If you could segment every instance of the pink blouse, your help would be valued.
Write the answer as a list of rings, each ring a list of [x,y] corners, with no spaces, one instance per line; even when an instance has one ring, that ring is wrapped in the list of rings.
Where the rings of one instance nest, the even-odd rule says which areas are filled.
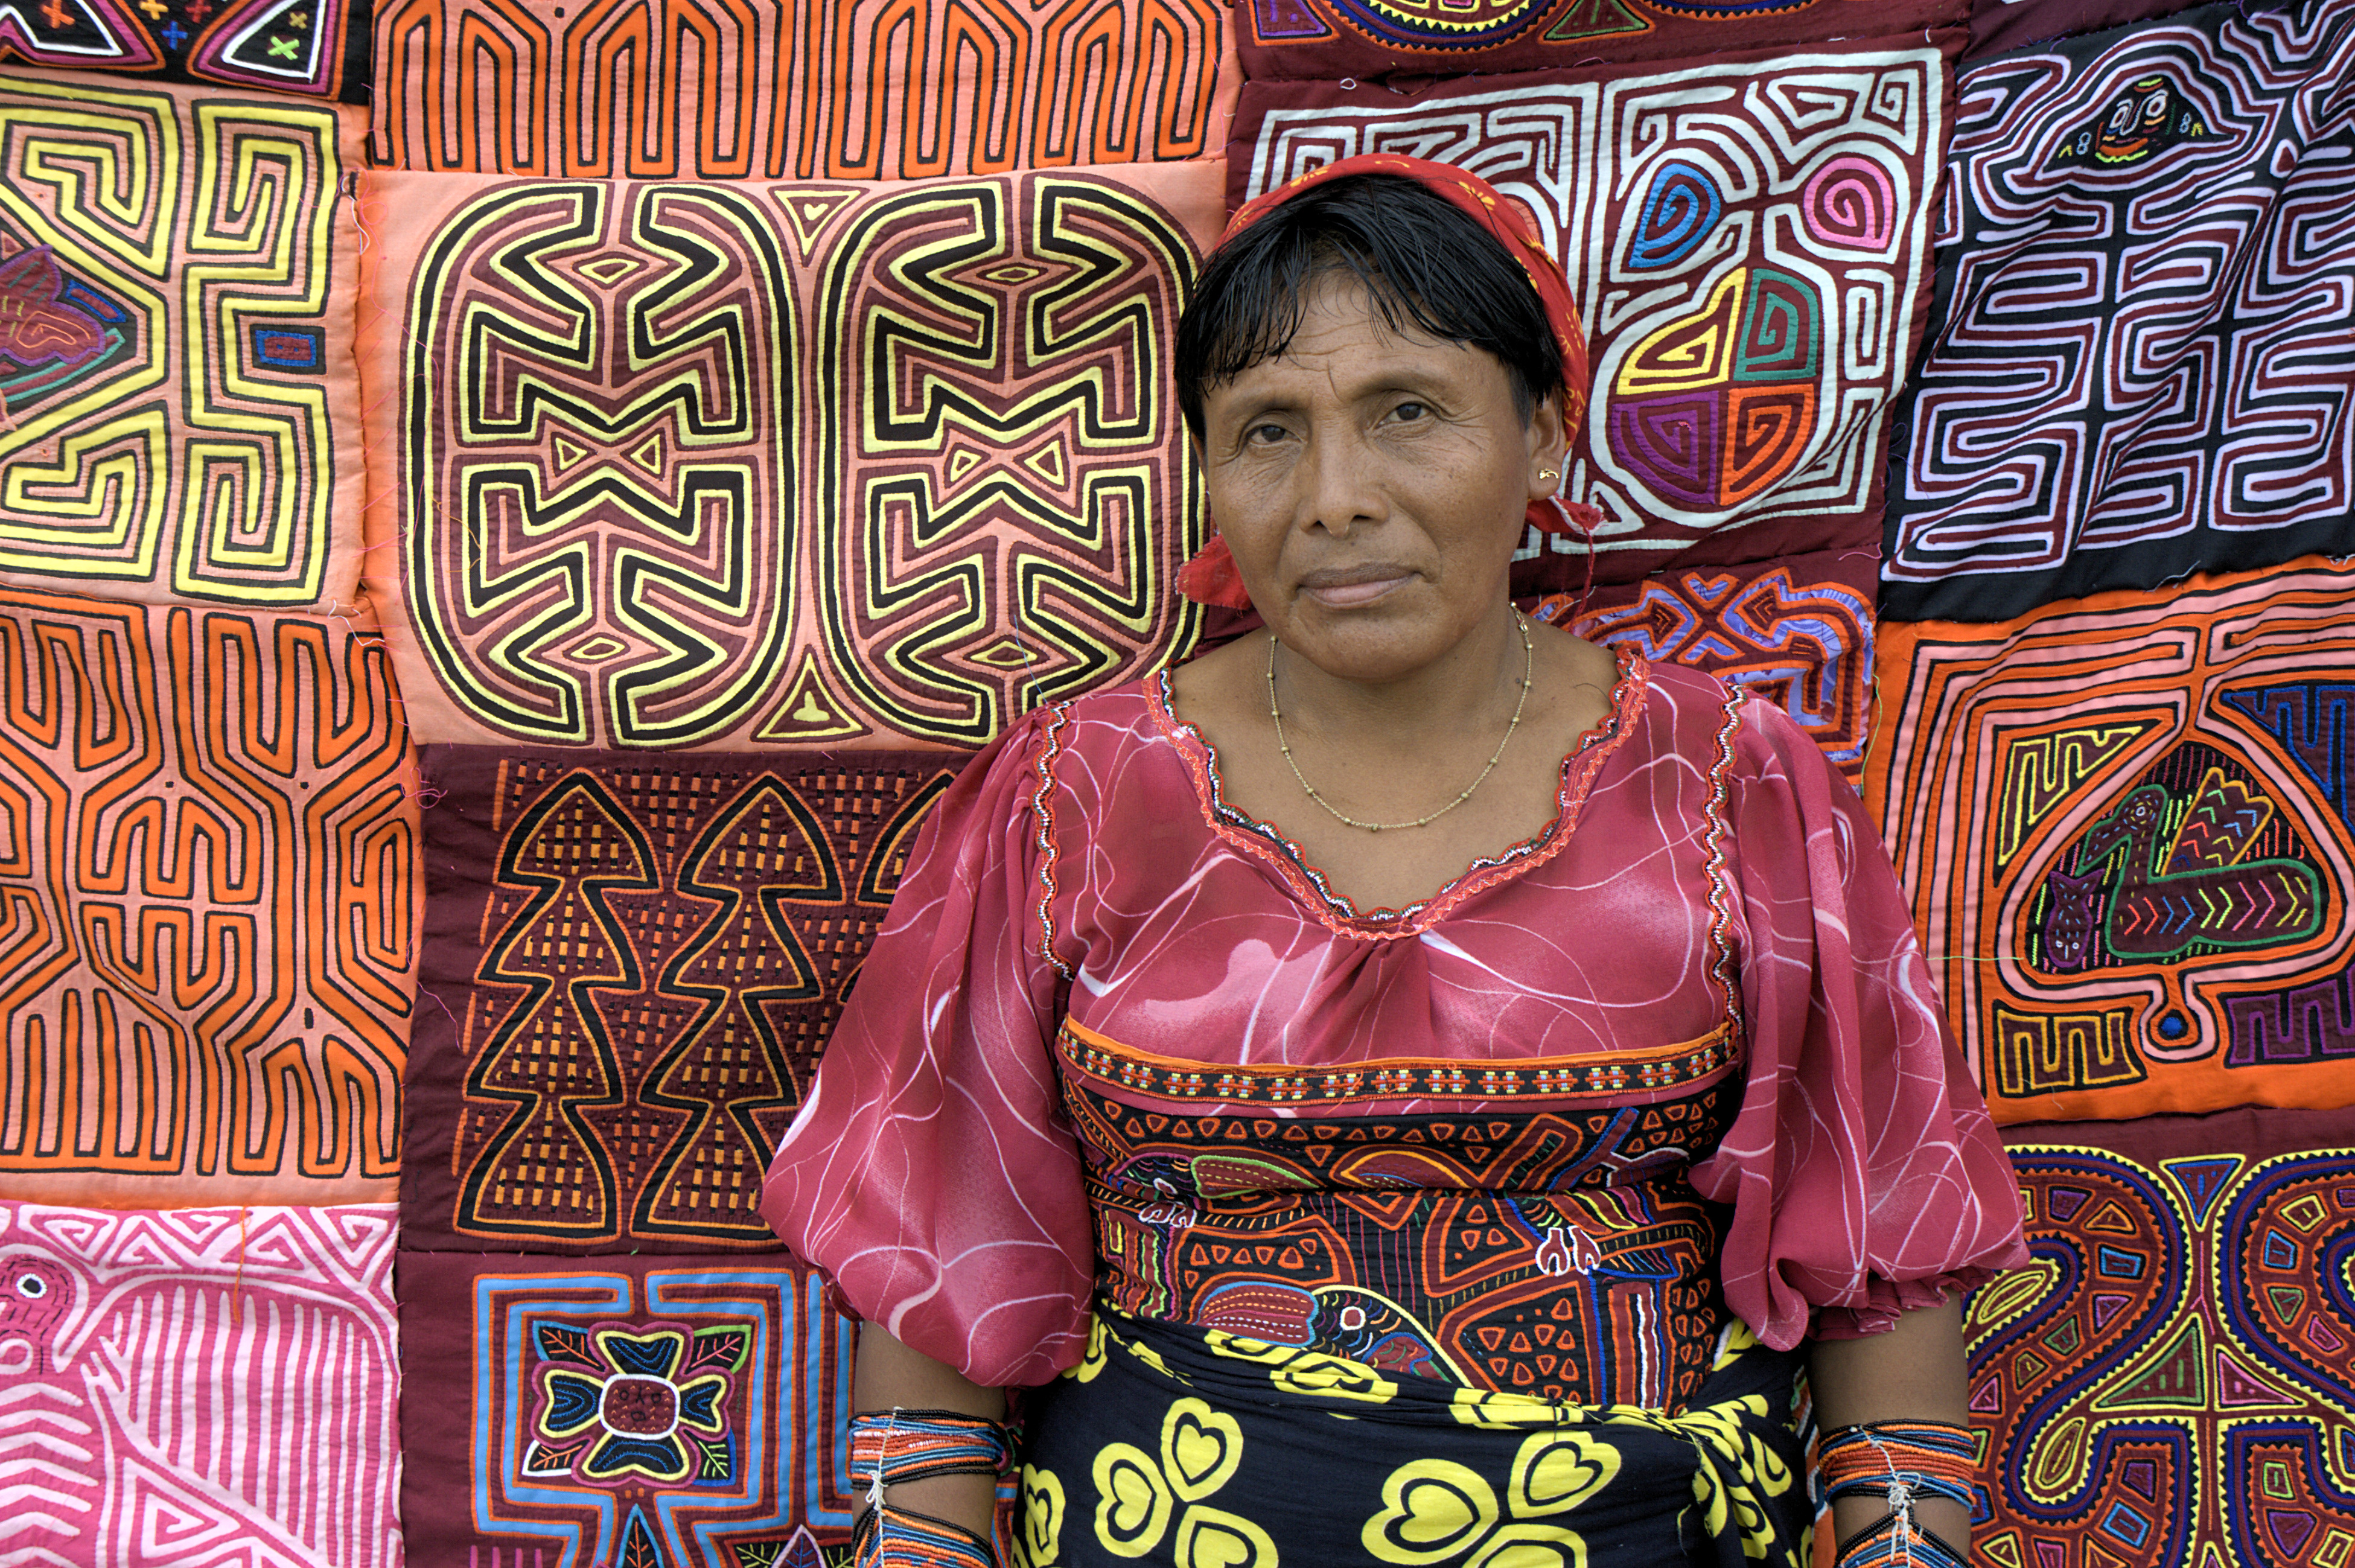
[[[1563,764],[1560,815],[1549,827],[1404,911],[1355,911],[1280,834],[1222,802],[1214,754],[1171,709],[1164,677],[1031,713],[967,769],[932,817],[804,1106],[770,1167],[762,1211],[799,1256],[826,1269],[856,1312],[981,1384],[1038,1384],[1082,1358],[1097,1270],[1080,1153],[1059,1093],[1053,1042],[1065,1021],[1118,1049],[1137,1093],[1218,1111],[1225,1066],[1239,1110],[1256,1115],[1392,1115],[1541,1105],[1547,1084],[1606,1072],[1617,1104],[1642,1104],[1684,1092],[1667,1063],[1705,1059],[1709,1036],[1737,1042],[1743,1088],[1730,1132],[1690,1172],[1700,1196],[1731,1207],[1719,1268],[1727,1307],[1774,1347],[1870,1332],[2025,1258],[2015,1179],[1945,1022],[1891,867],[1856,795],[1781,709],[1700,675],[1625,656],[1609,717]],[[1283,1104],[1289,1072],[1315,1091]]]

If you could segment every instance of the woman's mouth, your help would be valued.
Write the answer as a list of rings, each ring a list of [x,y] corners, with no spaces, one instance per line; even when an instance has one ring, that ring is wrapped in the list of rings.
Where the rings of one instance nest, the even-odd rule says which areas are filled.
[[[1309,574],[1301,583],[1301,592],[1333,609],[1354,607],[1378,599],[1407,581],[1412,574],[1395,566],[1382,565]]]

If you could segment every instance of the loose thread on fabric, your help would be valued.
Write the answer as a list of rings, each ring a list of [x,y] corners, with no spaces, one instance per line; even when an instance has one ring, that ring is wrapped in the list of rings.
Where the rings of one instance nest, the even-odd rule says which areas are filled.
[[[346,177],[339,193],[342,198],[348,203],[352,226],[359,240],[357,256],[363,259],[373,246],[373,239],[361,219],[363,207],[359,197],[359,176],[357,171],[354,171]]]
[[[1567,506],[1557,493],[1549,499],[1568,528],[1577,530],[1584,544],[1585,564],[1584,581],[1573,622],[1582,618],[1587,613],[1594,586],[1596,545],[1593,527],[1586,523]]]
[[[436,991],[421,984],[418,994],[430,999],[439,1006],[451,1021],[454,1035],[460,1032],[459,1021],[454,1014]]]
[[[1859,761],[1859,779],[1870,773],[1873,755],[1873,747],[1879,732],[1878,720],[1881,711],[1881,693],[1877,657],[1867,668],[1864,681],[1867,696],[1866,710],[1860,717],[1862,739]]]

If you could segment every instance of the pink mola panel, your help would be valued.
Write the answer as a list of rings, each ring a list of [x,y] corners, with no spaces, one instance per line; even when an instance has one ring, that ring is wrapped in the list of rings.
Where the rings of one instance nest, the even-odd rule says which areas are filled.
[[[1878,546],[1888,416],[1922,333],[1933,272],[1932,201],[1952,111],[1946,52],[1962,35],[1913,33],[1834,43],[1785,55],[1728,54],[1628,70],[1594,69],[1442,80],[1404,91],[1366,83],[1252,82],[1241,96],[1228,160],[1231,205],[1342,157],[1383,151],[1461,164],[1525,205],[1564,264],[1590,337],[1593,379],[1585,431],[1572,452],[1564,493],[1603,511],[1594,543],[1603,581],[1626,581],[1664,567],[1755,561],[1819,550]]]
[[[0,1562],[46,1568],[398,1568],[403,1561],[397,1507],[400,1466],[392,1265],[396,1214],[389,1205],[103,1211],[0,1200]]]
[[[1202,528],[1194,461],[1167,380],[1167,356],[1202,244],[1220,227],[1220,165],[1204,163],[1054,171],[893,185],[543,182],[414,174],[371,176],[363,201],[374,243],[364,336],[377,485],[369,517],[372,578],[411,724],[421,740],[613,749],[977,746],[1027,707],[1146,671],[1188,645],[1199,617],[1171,581]]]

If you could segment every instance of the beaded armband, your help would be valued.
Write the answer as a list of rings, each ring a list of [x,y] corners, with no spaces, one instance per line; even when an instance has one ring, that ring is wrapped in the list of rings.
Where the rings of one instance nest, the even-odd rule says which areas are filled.
[[[1977,1446],[1966,1428],[1934,1422],[1891,1421],[1843,1427],[1826,1434],[1818,1444],[1817,1465],[1828,1503],[1850,1496],[1872,1496],[1885,1499],[1890,1510],[1886,1518],[1838,1544],[1836,1568],[1966,1568],[1966,1554],[1923,1526],[1915,1516],[1914,1504],[1923,1498],[1944,1498],[1970,1509]]]
[[[1003,1423],[949,1411],[896,1409],[853,1414],[849,1424],[849,1482],[866,1503],[854,1534],[853,1568],[996,1568],[991,1541],[954,1523],[890,1504],[889,1487],[961,1473],[999,1477],[1012,1467],[1013,1435]]]

